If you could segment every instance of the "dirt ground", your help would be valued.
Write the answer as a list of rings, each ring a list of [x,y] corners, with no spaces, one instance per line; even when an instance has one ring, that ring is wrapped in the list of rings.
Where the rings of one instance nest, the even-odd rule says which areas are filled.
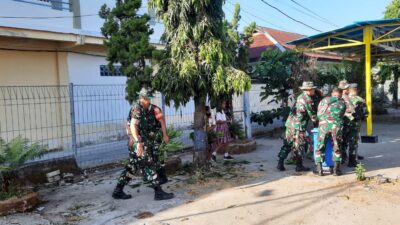
[[[213,173],[199,173],[190,176],[182,172],[172,177],[170,182],[164,186],[169,191],[173,191],[177,196],[174,200],[157,202],[153,200],[153,191],[145,185],[133,185],[141,181],[137,178],[131,186],[124,189],[134,197],[125,201],[116,201],[110,197],[120,171],[110,171],[90,177],[81,183],[50,189],[44,189],[39,192],[45,202],[33,212],[8,216],[0,218],[0,224],[22,224],[26,225],[45,224],[157,224],[161,225],[174,224],[247,224],[255,225],[272,224],[326,224],[343,224],[350,225],[354,224],[373,225],[400,224],[400,163],[400,124],[383,123],[375,125],[374,129],[380,140],[379,144],[360,144],[360,153],[367,158],[361,162],[366,166],[368,181],[357,182],[354,170],[344,167],[346,175],[339,177],[328,176],[320,177],[314,176],[311,172],[301,174],[294,172],[294,166],[286,166],[287,171],[279,173],[276,169],[276,156],[282,142],[278,139],[266,138],[257,139],[258,146],[255,152],[236,156],[235,162],[227,164],[220,161],[213,169]],[[312,167],[312,162],[307,160],[306,164]]]

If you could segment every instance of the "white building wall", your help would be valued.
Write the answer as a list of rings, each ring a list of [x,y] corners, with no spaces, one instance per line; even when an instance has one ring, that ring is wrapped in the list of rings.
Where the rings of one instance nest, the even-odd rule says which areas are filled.
[[[75,84],[86,85],[94,84],[98,85],[105,84],[125,84],[127,80],[125,76],[118,76],[120,77],[112,76],[100,76],[100,65],[107,65],[108,63],[104,57],[93,56],[73,53],[68,53],[68,71],[70,75],[70,82]]]
[[[93,141],[104,138],[102,135],[106,135],[112,131],[119,131],[123,133],[124,120],[126,117],[130,107],[128,102],[125,99],[125,92],[126,76],[100,76],[100,65],[108,65],[104,57],[100,57],[73,53],[68,53],[68,68],[70,76],[70,82],[74,84],[74,102],[75,120],[78,137],[78,142]],[[98,124],[95,126],[92,124]]]
[[[110,8],[114,6],[116,1],[114,0],[80,0],[80,5],[81,15],[88,15],[97,14],[99,11],[102,5],[105,4]],[[86,17],[82,17],[81,20],[82,29],[84,30],[95,31],[100,32],[100,29],[103,24],[104,21],[98,16],[88,16]]]
[[[97,15],[102,5],[106,4],[111,8],[115,6],[115,0],[80,0],[80,12],[82,16],[81,19],[81,31],[73,28],[73,13],[68,10],[59,10],[51,8],[52,4],[37,0],[0,0],[0,15],[3,17],[15,17],[13,18],[0,18],[0,26],[15,27],[20,28],[40,30],[46,30],[59,32],[86,33],[97,36],[101,36],[100,29],[104,21]],[[154,33],[150,38],[151,43],[158,43],[163,32],[163,25],[155,20],[150,24],[154,31]],[[139,11],[140,14],[148,13],[147,0],[143,0],[142,7]],[[14,18],[16,17],[53,17],[51,18],[40,19],[28,18]],[[70,2],[67,0],[62,0],[65,2]],[[53,18],[55,17],[62,17],[60,18]]]
[[[88,15],[97,14],[103,4],[105,4],[112,9],[115,5],[116,0],[80,0],[81,15]],[[98,16],[86,16],[81,18],[82,30],[92,31],[99,32],[104,22],[105,21]],[[160,38],[163,32],[163,26],[160,22],[155,22],[150,24],[154,31],[154,34],[150,38],[150,43],[159,43]],[[142,6],[138,13],[141,14],[148,13],[147,0],[142,0]]]
[[[37,0],[0,0],[0,15],[3,17],[11,16],[9,17],[68,17],[66,18],[37,19],[27,18],[0,18],[0,26],[16,27],[21,28],[25,28],[30,27],[39,29],[42,28],[44,29],[48,27],[70,29],[72,29],[73,25],[72,12],[65,10],[60,10],[52,9],[49,3],[42,2]]]

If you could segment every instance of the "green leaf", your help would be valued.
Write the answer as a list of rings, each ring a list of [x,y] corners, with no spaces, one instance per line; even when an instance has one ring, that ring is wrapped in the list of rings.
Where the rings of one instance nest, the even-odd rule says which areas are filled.
[[[19,136],[7,143],[4,140],[0,139],[0,146],[1,144],[0,153],[0,172],[3,172],[17,169],[21,166],[27,161],[35,158],[40,157],[47,151],[47,148],[37,143],[29,143],[29,140],[23,138]]]

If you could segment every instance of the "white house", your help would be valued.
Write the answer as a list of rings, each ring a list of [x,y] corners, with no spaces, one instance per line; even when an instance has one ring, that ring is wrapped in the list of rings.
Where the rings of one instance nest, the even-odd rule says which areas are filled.
[[[103,45],[103,37],[100,32],[103,21],[98,15],[101,6],[106,3],[110,8],[115,5],[116,0],[0,0],[0,137],[8,141],[19,135],[48,145],[50,149],[67,151],[57,151],[48,158],[67,156],[74,150],[80,161],[98,160],[100,158],[114,159],[126,154],[124,123],[130,107],[125,98],[125,89],[126,77],[119,73],[112,73],[107,69],[106,50]],[[176,110],[172,107],[165,107],[168,123],[186,127],[192,124],[194,107],[190,102],[187,107]],[[163,48],[159,41],[164,27],[154,19],[150,23],[155,33],[150,38],[150,42],[158,48]],[[147,0],[143,0],[139,13],[148,13]],[[154,101],[158,105],[162,101],[159,96]],[[85,149],[93,145],[93,149]],[[104,144],[100,148],[98,144]]]
[[[129,105],[125,99],[125,89],[126,77],[119,73],[113,74],[108,71],[105,56],[106,51],[103,45],[103,38],[100,32],[103,21],[98,15],[100,8],[104,3],[113,8],[116,0],[1,0],[0,6],[0,137],[9,140],[19,135],[46,144],[52,149],[70,149],[74,142],[77,146],[108,138],[116,138],[124,132],[123,121],[129,109]],[[160,23],[152,22],[154,33],[151,37],[151,43],[157,47],[162,48],[159,42],[163,29]],[[147,13],[147,1],[143,1],[143,5],[139,13]],[[75,85],[72,97],[70,83]],[[72,137],[76,137],[76,142]]]
[[[105,50],[102,45],[103,40],[100,31],[103,21],[97,14],[104,3],[111,7],[115,4],[115,0],[1,0],[0,5],[0,39],[1,43],[0,66],[9,72],[0,76],[1,85],[40,85],[44,84],[55,85],[60,85],[69,83],[80,84],[124,84],[127,79],[122,76],[107,76],[102,67],[107,64],[104,57]],[[154,22],[152,25],[155,32],[151,37],[151,42],[158,46],[163,29],[162,24]],[[37,72],[41,74],[42,78],[50,78],[44,83],[38,83],[24,77],[25,71],[32,73]],[[48,71],[52,74],[43,74],[42,69],[60,67],[58,80],[53,71]],[[21,60],[30,61],[23,64],[25,68],[20,68],[16,71],[12,61],[21,65]],[[140,12],[147,13],[147,1],[143,1],[143,5]],[[31,58],[42,58],[41,63],[37,63]],[[49,53],[56,56],[51,57]],[[58,62],[56,66],[56,57]],[[18,74],[9,76],[14,73]]]

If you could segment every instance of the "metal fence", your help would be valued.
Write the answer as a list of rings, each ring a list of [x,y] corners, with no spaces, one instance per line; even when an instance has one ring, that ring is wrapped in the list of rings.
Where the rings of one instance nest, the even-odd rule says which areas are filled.
[[[53,157],[61,157],[73,154],[72,149],[72,141],[71,121],[70,116],[71,112],[70,103],[70,92],[68,86],[37,86],[33,87],[23,86],[17,87],[0,87],[0,137],[5,140],[9,141],[18,136],[47,145],[49,149],[49,153],[42,158],[47,159]]]
[[[130,107],[129,103],[125,99],[125,85],[75,85],[71,84],[67,86],[24,86],[0,87],[0,137],[8,142],[18,136],[28,139],[32,142],[38,142],[49,147],[49,151],[40,160],[50,160],[74,155],[80,168],[85,168],[117,161],[128,156],[125,126]],[[167,125],[183,131],[182,140],[186,147],[192,146],[192,142],[189,137],[193,122],[194,104],[191,100],[186,106],[175,109],[174,105],[166,106],[161,96],[158,92],[152,102],[163,108],[166,117]],[[235,120],[244,124],[246,120],[245,110],[256,112],[262,109],[264,105],[260,104],[258,97],[261,90],[256,87],[250,94],[250,104],[245,104],[243,96],[233,96],[233,106]],[[258,127],[256,123],[252,125],[257,129],[269,129],[265,127]],[[251,109],[244,109],[245,105]]]

